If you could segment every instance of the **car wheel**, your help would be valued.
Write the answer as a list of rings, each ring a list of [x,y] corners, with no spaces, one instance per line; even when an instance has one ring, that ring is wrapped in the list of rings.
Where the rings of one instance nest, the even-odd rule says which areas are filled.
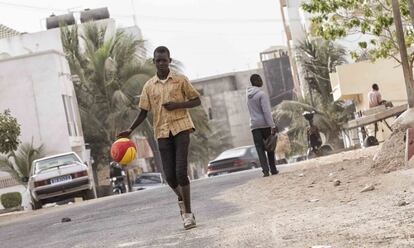
[[[86,190],[84,191],[82,196],[83,200],[88,200],[95,199],[96,197],[95,193],[93,189],[88,189],[90,190]]]
[[[41,201],[36,201],[36,200],[32,198],[32,203],[31,203],[33,211],[34,210],[41,209],[43,205]]]

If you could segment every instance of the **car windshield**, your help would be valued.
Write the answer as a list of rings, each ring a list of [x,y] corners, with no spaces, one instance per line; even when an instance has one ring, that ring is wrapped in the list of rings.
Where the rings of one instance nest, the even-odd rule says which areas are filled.
[[[135,183],[138,184],[159,184],[161,183],[161,179],[159,175],[142,175],[136,179]]]
[[[240,149],[236,149],[228,150],[220,154],[216,159],[217,160],[221,160],[231,158],[244,156],[246,152],[246,149],[244,148],[238,148]]]
[[[69,164],[74,163],[78,163],[80,162],[78,158],[73,154],[69,154],[65,155],[41,160],[35,163],[35,171],[38,172],[51,168],[55,167]]]

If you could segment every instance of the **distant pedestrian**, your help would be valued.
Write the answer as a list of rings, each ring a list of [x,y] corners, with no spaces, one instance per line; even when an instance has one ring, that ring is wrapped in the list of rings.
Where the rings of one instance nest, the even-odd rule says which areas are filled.
[[[185,230],[196,226],[195,217],[191,210],[190,189],[190,183],[187,172],[188,164],[188,155],[190,140],[190,133],[194,131],[194,125],[187,109],[199,106],[201,103],[198,93],[185,76],[171,71],[169,67],[171,62],[170,53],[168,48],[162,46],[156,48],[154,52],[154,61],[157,71],[155,76],[146,82],[141,94],[139,105],[141,111],[129,129],[119,134],[120,137],[129,136],[135,128],[139,126],[146,118],[149,111],[153,113],[153,120],[154,132],[157,139],[162,161],[164,173],[166,177],[166,181],[178,197],[178,203]]]
[[[259,158],[262,169],[263,175],[265,177],[269,176],[269,172],[273,175],[279,174],[275,163],[275,155],[274,151],[266,151],[264,140],[270,137],[271,135],[276,133],[276,127],[272,117],[270,102],[268,97],[262,89],[263,83],[262,78],[257,74],[252,74],[250,80],[252,86],[248,87],[246,91],[247,103],[250,115],[250,124],[254,142]]]

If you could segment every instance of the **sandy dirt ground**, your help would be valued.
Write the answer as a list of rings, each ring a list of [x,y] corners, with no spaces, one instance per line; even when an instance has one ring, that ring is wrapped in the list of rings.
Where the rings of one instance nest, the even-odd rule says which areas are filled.
[[[299,163],[292,167],[287,168],[279,175],[266,178],[258,178],[230,190],[219,196],[220,200],[239,205],[240,213],[220,220],[226,231],[226,235],[217,240],[214,246],[219,247],[375,247],[414,247],[414,169],[405,168],[386,174],[376,172],[373,168],[373,156],[378,150],[378,146],[368,149],[346,152],[326,157]],[[360,192],[367,186],[371,186],[372,191]]]
[[[169,221],[155,239],[149,234],[149,238],[135,237],[127,247],[246,247],[309,248],[384,247],[414,247],[414,168],[398,165],[398,170],[388,173],[378,172],[378,166],[374,167],[373,157],[380,147],[346,152],[302,162],[284,167],[280,167],[281,174],[261,179],[259,171],[247,171],[243,174],[198,181],[199,187],[194,199],[198,216],[198,227],[189,231],[177,230],[179,221],[176,217],[176,203],[165,198],[170,192],[166,189],[147,193],[148,201],[139,203],[146,208],[162,197],[162,202],[158,203],[168,215],[155,222],[154,213],[161,214],[156,211],[149,212],[147,217],[151,219],[151,223],[147,223],[146,229],[159,230],[161,220]],[[80,202],[75,209],[69,206],[1,216],[0,223],[9,225],[18,220],[41,221],[41,215],[56,217],[59,213],[72,214],[85,208],[90,204],[99,208],[101,216],[106,213],[104,205],[111,205],[121,208],[115,198],[103,198],[90,202]],[[118,197],[138,201],[134,194]],[[207,191],[204,200],[198,197],[203,191]],[[125,205],[123,211],[130,214],[129,205]],[[360,192],[368,186],[372,190],[365,192]],[[232,182],[233,186],[224,182]]]

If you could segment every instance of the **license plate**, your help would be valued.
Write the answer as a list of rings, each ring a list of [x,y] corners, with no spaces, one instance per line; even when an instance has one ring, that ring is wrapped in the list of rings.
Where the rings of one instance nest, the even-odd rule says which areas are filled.
[[[50,183],[53,184],[55,184],[63,182],[72,180],[72,177],[70,175],[66,175],[66,176],[57,177],[57,178],[50,179]]]

